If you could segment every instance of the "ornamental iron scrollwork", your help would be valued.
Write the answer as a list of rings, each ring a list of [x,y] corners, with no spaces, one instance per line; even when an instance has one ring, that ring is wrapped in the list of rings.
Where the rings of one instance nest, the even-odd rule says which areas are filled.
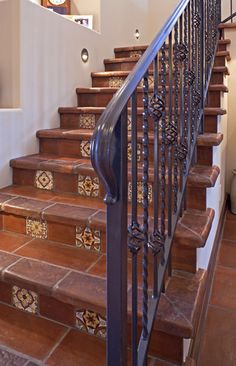
[[[194,13],[193,16],[193,24],[195,28],[199,28],[201,23],[201,19],[199,14],[198,13]]]
[[[178,159],[181,161],[185,160],[187,156],[188,152],[188,147],[186,143],[185,142],[181,142],[178,146],[178,152],[177,150]]]
[[[177,140],[178,132],[178,130],[176,124],[170,121],[166,127],[166,132],[165,130],[166,138],[166,144],[169,145],[174,145]]]
[[[196,90],[194,90],[193,95],[193,103],[195,107],[198,106],[201,100],[201,94]]]
[[[161,119],[163,111],[165,110],[165,104],[161,98],[159,96],[155,95],[151,98],[148,109],[149,113],[154,119],[159,120]]]
[[[137,254],[140,249],[142,248],[144,241],[145,240],[143,232],[138,223],[129,226],[128,231],[128,245],[129,249],[132,254]]]
[[[164,253],[165,245],[164,247],[165,241],[165,237],[161,234],[159,230],[155,230],[151,236],[150,236],[148,244],[149,248],[151,249],[154,256],[158,255],[160,252],[161,256],[161,262],[162,266],[165,262]]]
[[[192,86],[194,82],[195,78],[195,75],[193,71],[192,70],[188,70],[187,73],[187,82],[189,86]]]
[[[176,47],[176,57],[178,61],[183,62],[186,58],[188,53],[188,49],[186,45],[182,42],[178,43],[175,47]]]

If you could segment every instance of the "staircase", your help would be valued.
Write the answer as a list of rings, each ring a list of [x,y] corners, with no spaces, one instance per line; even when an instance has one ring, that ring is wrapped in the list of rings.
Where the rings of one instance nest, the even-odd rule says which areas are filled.
[[[59,108],[60,128],[38,131],[39,153],[14,159],[10,162],[13,172],[13,184],[0,190],[1,223],[0,242],[0,266],[1,270],[0,289],[0,341],[1,347],[0,364],[5,365],[2,360],[15,360],[15,365],[85,366],[106,365],[106,244],[106,213],[103,201],[104,189],[90,162],[90,140],[97,122],[106,106],[146,49],[145,46],[115,48],[115,58],[104,60],[105,71],[92,73],[92,88],[77,88],[78,107]],[[148,366],[173,366],[182,364],[186,339],[194,339],[199,317],[207,279],[207,272],[197,268],[197,249],[204,247],[210,232],[214,216],[214,210],[206,206],[206,189],[214,186],[220,173],[219,167],[213,165],[213,148],[221,143],[223,135],[217,132],[217,118],[227,112],[221,106],[221,95],[229,90],[224,85],[224,76],[229,74],[224,62],[231,57],[227,49],[230,40],[220,40],[208,93],[208,102],[205,108],[205,132],[197,137],[197,162],[191,169],[188,179],[185,209],[177,224],[172,251],[172,276],[166,275],[165,290],[162,294],[149,348]],[[142,84],[137,92],[138,109],[137,120],[138,132],[138,162],[142,163]],[[151,171],[148,192],[150,203],[153,199],[154,172]],[[128,140],[128,161],[132,159],[131,140]],[[141,288],[141,263],[138,261],[138,283]],[[131,281],[131,257],[128,261],[128,281]],[[150,133],[150,150],[153,149],[153,137]],[[130,201],[132,193],[130,184],[127,195]],[[131,304],[128,292],[129,310]],[[150,83],[154,81],[150,73]],[[129,352],[129,365],[132,356]]]

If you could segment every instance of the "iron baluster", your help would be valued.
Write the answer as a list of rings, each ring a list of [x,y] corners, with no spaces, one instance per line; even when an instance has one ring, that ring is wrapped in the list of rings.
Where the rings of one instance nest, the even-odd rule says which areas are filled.
[[[174,212],[177,212],[178,186],[178,135],[179,107],[179,99],[178,95],[179,85],[178,61],[177,55],[178,45],[178,22],[177,22],[174,27],[174,63],[173,61],[174,67],[174,122],[173,127],[175,131],[174,146]]]
[[[172,120],[173,116],[172,117],[173,112],[172,108],[173,88],[173,82],[172,78],[173,68],[172,63],[173,63],[172,40],[172,31],[169,35],[168,43],[169,45],[168,65],[169,73],[168,77],[169,77],[169,106],[168,120],[166,132],[166,140],[168,147],[168,233],[169,237],[171,235],[172,221],[172,185],[173,187],[172,179],[172,165],[173,145],[175,137],[175,135],[173,140],[173,135],[171,134],[172,124],[173,124]],[[170,135],[167,134],[170,132]]]
[[[148,115],[149,100],[148,85],[148,72],[146,72],[143,79],[143,137],[143,142],[142,146],[143,152],[143,175],[142,179],[143,189],[143,233],[144,237],[143,250],[142,271],[143,287],[142,318],[142,337],[145,341],[148,336],[148,328],[147,330],[148,322],[148,245],[149,237],[148,239],[149,217],[149,199],[148,195],[149,191],[149,152]]]

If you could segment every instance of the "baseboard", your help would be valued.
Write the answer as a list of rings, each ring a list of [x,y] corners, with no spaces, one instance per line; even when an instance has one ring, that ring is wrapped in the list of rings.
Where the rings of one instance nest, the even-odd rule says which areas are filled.
[[[206,287],[201,310],[198,321],[198,326],[197,324],[195,335],[191,343],[188,357],[196,362],[197,364],[202,336],[205,329],[206,318],[208,305],[211,293],[211,290],[213,281],[213,277],[215,270],[221,239],[223,232],[223,226],[226,210],[228,204],[229,198],[228,193],[225,197],[220,216],[212,251],[207,271]]]

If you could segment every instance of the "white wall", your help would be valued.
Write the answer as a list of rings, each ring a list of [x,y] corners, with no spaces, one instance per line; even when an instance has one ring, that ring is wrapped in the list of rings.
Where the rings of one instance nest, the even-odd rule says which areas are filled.
[[[19,86],[20,85],[19,72],[19,19],[18,15],[19,11],[19,2],[15,3],[15,7],[12,2],[6,1],[0,1],[0,23],[1,27],[0,36],[1,51],[0,64],[0,108],[14,108],[19,107],[20,103],[20,95]]]

